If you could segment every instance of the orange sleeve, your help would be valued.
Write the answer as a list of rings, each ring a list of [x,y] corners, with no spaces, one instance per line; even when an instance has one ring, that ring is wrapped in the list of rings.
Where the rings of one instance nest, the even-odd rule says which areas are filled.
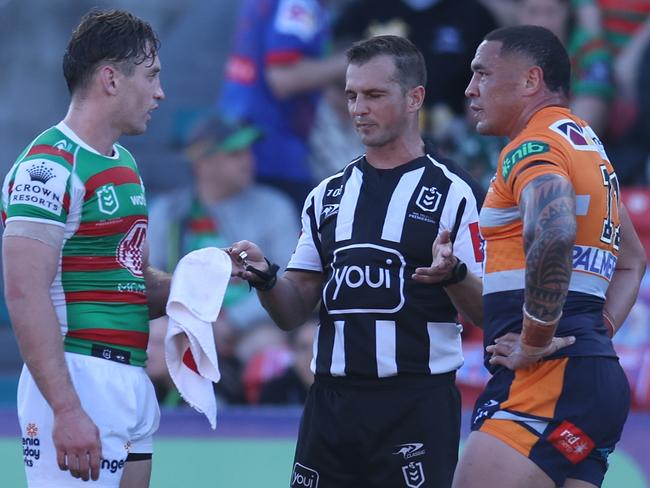
[[[546,174],[557,174],[570,180],[570,161],[560,140],[552,134],[532,134],[528,133],[517,139],[510,145],[510,149],[504,154],[501,169],[501,175],[506,186],[511,192],[516,203],[519,203],[521,193],[527,184],[537,177]]]

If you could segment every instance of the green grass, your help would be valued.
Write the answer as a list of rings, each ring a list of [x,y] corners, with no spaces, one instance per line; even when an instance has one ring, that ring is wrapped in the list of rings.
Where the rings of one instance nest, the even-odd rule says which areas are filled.
[[[295,441],[291,440],[253,440],[245,439],[211,440],[179,438],[160,438],[155,440],[155,452],[151,488],[173,488],[191,486],[206,488],[288,488]],[[617,451],[610,458],[611,467],[602,488],[650,488],[650,485],[633,459],[624,453]],[[21,488],[26,487],[18,439],[2,438],[0,442],[0,454],[2,474],[2,488]],[[86,485],[91,487],[92,483]]]

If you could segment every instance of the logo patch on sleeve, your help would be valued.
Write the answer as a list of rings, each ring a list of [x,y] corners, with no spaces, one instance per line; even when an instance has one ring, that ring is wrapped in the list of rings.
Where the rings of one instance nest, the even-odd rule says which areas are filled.
[[[541,154],[545,153],[549,151],[549,144],[539,141],[526,141],[506,155],[503,161],[502,170],[503,178],[506,182],[509,176],[509,175],[514,167],[515,166],[524,159],[532,155]]]
[[[45,210],[57,216],[61,215],[67,180],[71,172],[61,165],[45,159],[36,159],[20,163],[15,175],[13,185],[10,191],[9,205],[17,204],[31,206]]]
[[[576,464],[584,460],[594,448],[595,444],[591,438],[575,425],[568,421],[563,421],[548,437],[549,442],[566,458],[572,463]]]
[[[469,228],[471,237],[474,254],[475,259],[477,263],[483,262],[484,258],[484,242],[482,236],[481,236],[478,222],[473,222],[469,224]]]
[[[315,14],[315,2],[308,0],[284,0],[280,2],[275,21],[275,28],[281,33],[295,36],[304,41],[310,40],[317,32],[318,25]]]

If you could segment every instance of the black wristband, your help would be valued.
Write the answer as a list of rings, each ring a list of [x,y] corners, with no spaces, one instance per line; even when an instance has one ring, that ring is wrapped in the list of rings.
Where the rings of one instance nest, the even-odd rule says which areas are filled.
[[[272,264],[267,258],[264,258],[269,268],[265,271],[259,270],[249,265],[244,269],[256,275],[262,281],[248,281],[250,289],[254,288],[260,291],[269,291],[275,286],[277,279],[277,273],[280,267],[276,264]]]
[[[466,264],[459,259],[457,259],[457,262],[452,270],[452,274],[450,278],[439,283],[440,285],[444,287],[462,282],[466,277],[468,272]]]

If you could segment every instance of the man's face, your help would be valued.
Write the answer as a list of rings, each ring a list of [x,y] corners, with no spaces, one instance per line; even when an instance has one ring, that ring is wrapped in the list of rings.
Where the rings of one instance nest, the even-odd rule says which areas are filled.
[[[157,108],[160,101],[164,99],[164,94],[160,81],[160,72],[161,66],[159,57],[155,56],[154,60],[147,60],[134,66],[133,72],[129,75],[121,73],[120,106],[121,133],[129,135],[137,135],[145,132],[153,110]]]
[[[250,146],[238,150],[226,152],[222,151],[209,153],[197,159],[195,163],[196,169],[196,177],[217,187],[225,189],[223,193],[229,193],[233,194],[243,190],[248,187],[252,183],[254,175],[254,161],[252,151]]]
[[[525,86],[527,74],[530,63],[522,57],[513,54],[501,56],[501,42],[493,41],[484,41],[479,45],[471,65],[473,74],[465,93],[470,100],[470,110],[479,133],[485,135],[511,135],[526,101],[521,91]]]
[[[404,94],[402,88],[395,77],[395,65],[393,59],[388,56],[379,56],[361,65],[351,64],[347,67],[345,91],[349,113],[364,145],[368,147],[382,147],[399,137],[406,125],[407,113],[407,98],[408,94]]]

